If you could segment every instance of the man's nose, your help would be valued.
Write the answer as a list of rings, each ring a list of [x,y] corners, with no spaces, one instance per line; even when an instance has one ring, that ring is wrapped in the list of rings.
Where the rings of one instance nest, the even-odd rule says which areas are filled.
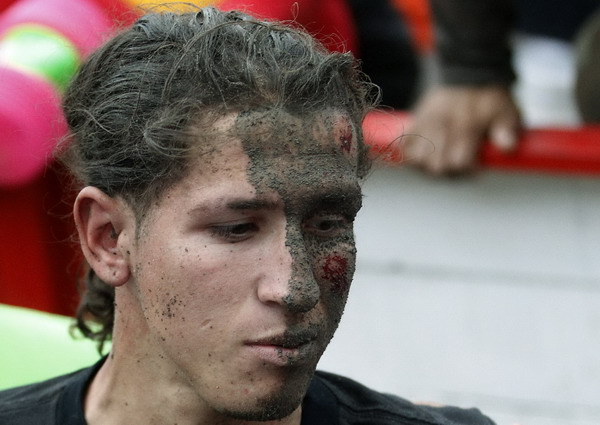
[[[304,240],[300,231],[295,231],[288,228],[281,237],[276,238],[275,246],[270,257],[266,263],[259,285],[258,294],[260,301],[264,303],[275,303],[285,307],[290,313],[303,313],[312,310],[320,300],[320,288],[314,276],[311,259]]]

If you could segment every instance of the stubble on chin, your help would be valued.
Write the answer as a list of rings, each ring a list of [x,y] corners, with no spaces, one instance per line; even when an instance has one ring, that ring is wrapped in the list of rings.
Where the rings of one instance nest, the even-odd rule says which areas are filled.
[[[259,421],[261,422],[279,420],[287,417],[293,414],[301,405],[306,394],[315,370],[314,366],[308,370],[297,370],[291,373],[291,376],[286,379],[281,388],[273,393],[266,396],[249,400],[246,408],[241,407],[237,409],[225,410],[221,412],[229,417],[240,420],[249,421]]]

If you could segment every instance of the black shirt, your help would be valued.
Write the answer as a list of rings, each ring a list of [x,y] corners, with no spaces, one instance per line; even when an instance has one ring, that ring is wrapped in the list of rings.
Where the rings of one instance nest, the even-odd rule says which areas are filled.
[[[475,409],[464,410],[452,407],[434,407],[415,405],[396,396],[379,393],[347,378],[328,373],[317,371],[311,383],[303,404],[302,417],[302,425],[389,425],[394,424],[417,425],[493,425],[492,421]],[[86,425],[83,409],[83,399],[88,384],[102,364],[101,361],[92,367],[39,383],[7,390],[0,392],[0,425]]]

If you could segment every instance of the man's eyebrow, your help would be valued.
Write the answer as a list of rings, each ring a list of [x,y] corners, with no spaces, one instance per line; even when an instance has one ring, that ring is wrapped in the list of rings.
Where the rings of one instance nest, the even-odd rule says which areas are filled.
[[[362,202],[363,194],[359,187],[352,186],[339,188],[335,193],[325,193],[321,194],[317,193],[312,197],[305,200],[306,205],[313,208],[323,207],[327,208],[344,207],[351,207],[355,206],[359,207]]]
[[[279,206],[278,202],[270,200],[264,199],[234,199],[226,202],[226,207],[233,210],[257,210],[266,209],[271,210],[275,209]]]

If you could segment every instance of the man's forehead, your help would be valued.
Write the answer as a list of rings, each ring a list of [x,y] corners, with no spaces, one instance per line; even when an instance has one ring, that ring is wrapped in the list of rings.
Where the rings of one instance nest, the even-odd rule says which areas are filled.
[[[245,149],[249,151],[265,150],[265,153],[278,154],[278,153],[301,154],[343,153],[349,154],[356,139],[356,130],[354,124],[347,113],[337,110],[329,109],[312,112],[293,112],[272,108],[273,109],[252,110],[239,113],[231,129],[235,137],[243,140]]]
[[[246,130],[256,128],[275,128],[283,126],[297,126],[302,128],[313,125],[316,123],[325,124],[332,124],[341,119],[348,120],[348,113],[338,108],[326,108],[314,110],[298,110],[274,107],[266,107],[262,108],[248,109],[239,112],[236,118],[238,125],[238,129]]]
[[[233,172],[243,174],[252,188],[260,193],[269,188],[281,195],[299,191],[297,185],[314,188],[326,183],[333,188],[336,184],[358,186],[357,168],[359,155],[355,128],[347,113],[331,109],[317,112],[295,113],[272,108],[230,113],[214,120],[210,132],[200,133],[204,140],[215,149],[210,155],[203,155],[199,158],[197,175],[203,175],[210,180],[227,178],[228,173]],[[203,179],[202,184],[213,184]]]

